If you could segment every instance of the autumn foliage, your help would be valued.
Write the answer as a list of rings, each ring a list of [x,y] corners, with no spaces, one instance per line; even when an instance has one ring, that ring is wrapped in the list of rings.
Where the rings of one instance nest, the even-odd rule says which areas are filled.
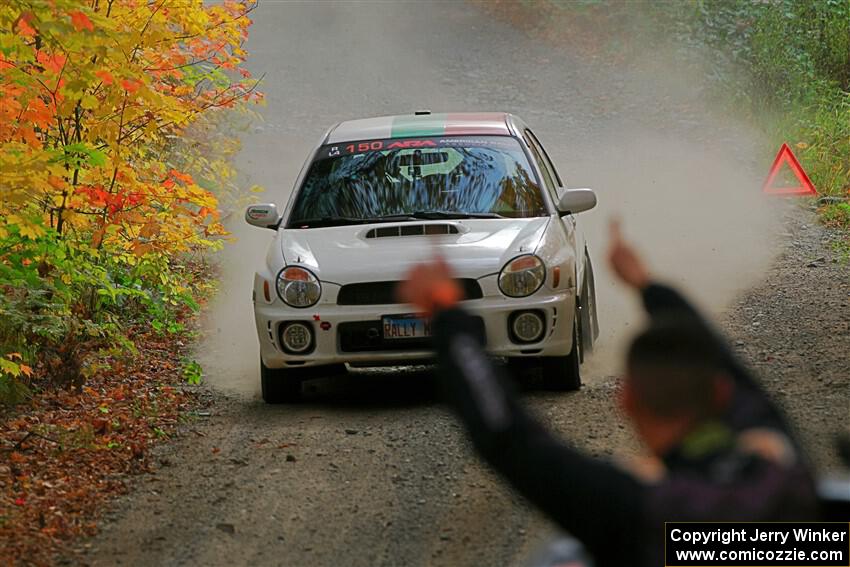
[[[134,317],[166,329],[172,327],[181,308],[193,307],[206,279],[192,266],[201,251],[219,246],[223,233],[217,196],[230,173],[205,146],[208,141],[185,142],[193,128],[209,129],[216,114],[260,99],[256,82],[242,66],[253,0],[229,0],[214,4],[193,0],[8,0],[0,3],[0,399],[19,398],[34,371],[80,387],[90,369],[85,354],[96,347],[134,348],[125,330]]]
[[[230,127],[259,96],[256,82],[242,66],[253,0],[227,0],[213,4],[197,0],[5,0],[0,3],[0,550],[0,563],[48,564],[72,537],[92,533],[102,501],[125,488],[121,474],[148,470],[148,447],[171,432],[192,398],[174,383],[200,379],[200,368],[185,359],[188,320],[214,279],[203,260],[204,252],[221,246],[225,232],[220,222],[222,202],[234,207],[235,177],[230,159],[239,147]]]

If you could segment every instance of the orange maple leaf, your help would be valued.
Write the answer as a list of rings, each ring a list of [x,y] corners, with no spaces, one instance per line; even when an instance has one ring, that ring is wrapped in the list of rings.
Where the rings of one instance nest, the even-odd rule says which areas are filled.
[[[65,183],[64,179],[58,176],[52,175],[48,175],[48,183],[55,189],[60,190],[64,187]]]
[[[84,29],[88,29],[89,31],[93,31],[94,27],[91,21],[82,11],[70,12],[71,23],[78,32]]]
[[[31,126],[25,126],[18,129],[16,133],[23,140],[35,148],[41,148],[41,141],[35,131]]]
[[[99,70],[94,73],[105,85],[109,85],[113,84],[114,80],[113,76],[109,72],[105,70]]]
[[[52,55],[44,51],[38,51],[36,55],[36,59],[44,68],[48,69],[57,74],[61,72],[67,58],[65,55],[59,54],[54,54]]]
[[[168,173],[175,179],[180,181],[184,184],[193,184],[194,182],[193,178],[188,174],[173,169]]]
[[[122,87],[129,92],[132,93],[136,92],[141,86],[141,82],[137,80],[133,79],[123,79],[121,82]]]
[[[29,122],[34,126],[37,126],[42,129],[46,129],[53,120],[55,112],[55,107],[47,104],[40,98],[35,98],[29,101],[27,108],[21,118]]]
[[[18,30],[21,35],[25,37],[34,37],[37,35],[37,31],[29,24],[29,21],[32,17],[32,13],[28,12],[23,14],[18,21]]]

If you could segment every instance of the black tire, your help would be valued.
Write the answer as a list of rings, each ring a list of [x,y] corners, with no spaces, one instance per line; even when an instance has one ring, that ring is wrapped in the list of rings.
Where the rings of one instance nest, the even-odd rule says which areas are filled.
[[[588,295],[588,286],[585,280],[578,304],[578,316],[580,328],[581,345],[580,354],[580,363],[584,363],[584,355],[592,352],[593,344],[590,309]]]
[[[592,352],[595,341],[599,333],[598,320],[598,316],[596,308],[595,281],[592,266],[588,257],[585,253],[585,275],[579,302],[580,308],[581,338],[582,336],[581,353],[581,362],[584,363],[584,355]]]
[[[572,349],[569,355],[554,357],[540,357],[539,362],[544,386],[548,389],[558,391],[574,391],[580,389],[581,385],[580,362],[582,357],[581,350],[582,339],[580,330],[579,313],[577,312],[574,317]]]
[[[287,369],[274,369],[266,367],[261,359],[261,385],[262,397],[265,402],[269,404],[290,403],[296,402],[301,399],[302,385],[302,377],[295,370]]]

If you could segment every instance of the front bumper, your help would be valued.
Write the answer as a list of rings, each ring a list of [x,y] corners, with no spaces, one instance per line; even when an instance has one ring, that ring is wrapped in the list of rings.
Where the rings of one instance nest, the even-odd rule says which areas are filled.
[[[416,311],[404,304],[342,306],[328,303],[321,303],[307,309],[288,308],[279,301],[268,303],[254,301],[255,317],[263,363],[270,368],[301,367],[345,363],[365,366],[422,361],[434,357],[429,345],[418,342],[414,344],[386,341],[372,336],[373,341],[352,341],[350,334],[380,328],[382,316],[407,314]],[[557,292],[541,290],[529,297],[518,299],[492,295],[463,302],[462,306],[482,321],[488,352],[499,357],[564,356],[571,352],[575,298],[575,289],[564,289]],[[546,328],[540,340],[529,344],[518,344],[511,339],[509,320],[512,313],[524,310],[540,310],[544,315]],[[314,347],[308,355],[286,354],[280,342],[280,329],[283,324],[294,321],[306,322],[314,330]],[[366,351],[361,348],[365,343],[370,345]]]

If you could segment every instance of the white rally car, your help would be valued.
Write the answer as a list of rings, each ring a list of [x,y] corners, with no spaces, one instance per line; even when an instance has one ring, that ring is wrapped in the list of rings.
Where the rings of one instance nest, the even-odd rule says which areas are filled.
[[[276,231],[263,267],[255,274],[253,298],[260,345],[262,396],[268,403],[298,399],[303,378],[344,370],[344,365],[369,366],[406,363],[431,358],[430,322],[396,299],[396,286],[414,264],[439,255],[449,262],[465,293],[464,307],[479,319],[489,352],[512,363],[542,365],[544,378],[552,388],[569,390],[581,387],[580,363],[598,335],[593,270],[575,214],[594,208],[597,196],[590,189],[567,189],[533,132],[518,117],[503,113],[432,114],[426,111],[413,114],[341,122],[326,133],[303,168],[282,215],[274,204],[252,205],[246,210],[247,223]]]

